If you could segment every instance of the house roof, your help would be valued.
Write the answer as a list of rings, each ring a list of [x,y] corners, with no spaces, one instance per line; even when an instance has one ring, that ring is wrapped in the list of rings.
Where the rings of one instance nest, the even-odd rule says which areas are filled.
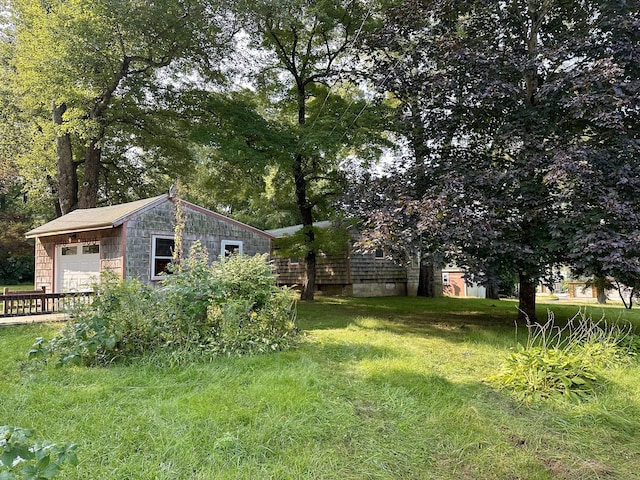
[[[168,198],[167,194],[159,196],[117,205],[85,209],[78,209],[66,214],[30,231],[25,234],[26,238],[31,238],[72,233],[89,230],[96,230],[112,228],[120,225],[131,215],[149,206],[159,203]]]
[[[124,204],[86,209],[78,209],[25,233],[26,238],[32,238],[68,234],[86,231],[108,229],[120,226],[133,215],[169,200],[169,195],[166,194]],[[271,234],[198,206],[182,200],[184,206],[202,213],[239,226],[269,238],[274,238]]]
[[[280,238],[285,236],[289,236],[294,234],[298,231],[302,229],[303,224],[296,225],[277,229],[267,230],[266,232],[276,238]],[[313,224],[315,227],[322,228],[327,228],[331,226],[331,221],[320,221]]]

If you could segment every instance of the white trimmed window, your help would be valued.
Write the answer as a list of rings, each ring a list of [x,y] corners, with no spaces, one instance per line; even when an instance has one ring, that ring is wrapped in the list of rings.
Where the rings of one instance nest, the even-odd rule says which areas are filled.
[[[377,248],[374,253],[375,259],[385,259],[384,250],[380,248]]]
[[[231,257],[230,256],[235,254],[242,255],[243,251],[243,242],[235,240],[221,240],[221,258],[223,262],[225,258]]]
[[[167,266],[173,261],[173,254],[175,247],[175,241],[174,237],[164,236],[152,236],[151,261],[151,280],[161,280],[166,273],[168,273]]]

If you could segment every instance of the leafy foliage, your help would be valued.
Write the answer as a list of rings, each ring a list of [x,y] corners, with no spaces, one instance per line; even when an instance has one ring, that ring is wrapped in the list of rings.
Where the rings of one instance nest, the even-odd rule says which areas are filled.
[[[0,429],[0,480],[46,480],[56,477],[65,463],[76,466],[78,462],[75,444],[64,444],[60,445],[45,441],[33,442],[29,439],[35,433],[31,429],[2,425]]]
[[[75,313],[75,319],[67,324],[60,334],[49,342],[39,337],[28,354],[32,358],[54,357],[60,365],[71,364],[104,365],[119,359],[128,359],[156,351],[196,351],[206,355],[262,353],[290,348],[296,342],[295,309],[289,290],[278,288],[270,265],[264,256],[247,257],[233,256],[222,262],[209,263],[206,251],[196,242],[186,258],[173,268],[161,287],[156,289],[135,280],[122,281],[108,275],[97,288],[95,302]]]
[[[175,343],[182,339],[182,347],[187,348],[194,345],[206,352],[217,355],[262,353],[290,348],[296,341],[295,310],[290,291],[276,287],[274,272],[265,256],[246,257],[235,255],[209,265],[206,252],[196,242],[185,262],[180,264],[165,281],[164,285],[167,319],[174,326],[168,330],[167,342]],[[176,332],[180,332],[181,339],[175,339]]]
[[[286,235],[274,241],[274,245],[278,250],[278,254],[283,257],[300,258],[304,258],[309,249],[329,255],[344,255],[348,246],[350,237],[348,227],[340,225],[337,221],[327,228],[313,227],[314,233],[314,242],[310,245],[304,244],[304,229],[300,229],[291,235]]]
[[[528,340],[526,346],[520,345],[506,357],[501,373],[490,378],[491,382],[499,388],[509,390],[517,400],[522,402],[564,399],[574,401],[585,399],[592,395],[605,381],[604,369],[627,361],[629,357],[636,354],[635,345],[637,340],[631,332],[631,327],[626,328],[599,322],[594,322],[581,311],[563,327],[556,325],[553,315],[550,311],[547,323],[528,323]]]
[[[397,238],[421,239],[427,247],[444,245],[455,263],[477,273],[483,282],[513,275],[520,276],[520,310],[535,318],[535,283],[548,278],[552,264],[574,261],[589,276],[637,269],[638,196],[637,166],[633,160],[638,151],[638,9],[627,2],[582,1],[429,2],[400,0],[383,12],[385,20],[369,41],[374,59],[372,77],[390,80],[377,85],[399,98],[400,132],[411,146],[410,159],[390,174],[391,186],[385,193],[390,200],[370,215],[371,230],[385,230],[389,245]]]
[[[155,293],[151,287],[136,280],[120,281],[114,274],[103,274],[101,283],[95,286],[95,298],[90,305],[80,306],[73,314],[73,320],[67,323],[63,330],[50,341],[38,338],[29,353],[29,358],[42,358],[50,355],[54,356],[60,365],[105,364],[120,358],[140,355],[157,347],[160,340],[157,336],[158,330],[158,315],[153,313],[158,304]]]
[[[25,239],[24,234],[28,226],[29,216],[25,207],[24,196],[19,182],[4,178],[0,171],[0,221],[4,227],[0,233],[0,281],[6,284],[26,282],[32,280],[34,267],[32,242]]]
[[[202,61],[211,67],[223,42],[217,13],[221,3],[163,0],[155,2],[117,1],[112,0],[60,2],[19,0],[5,3],[0,34],[2,56],[11,67],[2,70],[7,102],[15,112],[7,129],[23,133],[12,152],[32,190],[46,190],[58,199],[59,213],[67,213],[78,206],[85,208],[96,206],[97,200],[140,195],[161,180],[167,169],[176,170],[180,168],[171,159],[180,156],[184,167],[185,152],[180,120],[172,103],[177,90],[187,87],[188,82],[175,80],[177,72],[193,61]]]

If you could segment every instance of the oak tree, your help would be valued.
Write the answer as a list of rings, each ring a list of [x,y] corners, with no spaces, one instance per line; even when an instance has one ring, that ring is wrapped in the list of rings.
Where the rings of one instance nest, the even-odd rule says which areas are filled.
[[[29,152],[17,158],[30,179],[47,178],[57,200],[58,215],[78,208],[95,207],[100,196],[107,195],[110,186],[126,183],[126,172],[136,170],[132,178],[146,178],[147,157],[162,148],[163,126],[172,122],[170,105],[163,103],[164,93],[170,92],[176,83],[175,68],[189,58],[208,60],[215,56],[220,30],[212,17],[216,5],[205,2],[184,2],[176,0],[162,0],[153,2],[101,0],[65,0],[61,1],[13,0],[4,7],[11,13],[10,21],[5,24],[2,41],[10,47],[10,71],[6,78],[11,82],[11,95],[32,127],[26,132]],[[105,177],[114,171],[117,177],[108,185]]]

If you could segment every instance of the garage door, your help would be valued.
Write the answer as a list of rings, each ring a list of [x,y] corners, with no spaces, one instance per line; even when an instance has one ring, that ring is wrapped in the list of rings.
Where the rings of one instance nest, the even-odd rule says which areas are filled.
[[[62,245],[57,247],[56,275],[55,292],[80,292],[92,290],[92,284],[98,281],[100,273],[100,244],[90,243],[84,244]]]

